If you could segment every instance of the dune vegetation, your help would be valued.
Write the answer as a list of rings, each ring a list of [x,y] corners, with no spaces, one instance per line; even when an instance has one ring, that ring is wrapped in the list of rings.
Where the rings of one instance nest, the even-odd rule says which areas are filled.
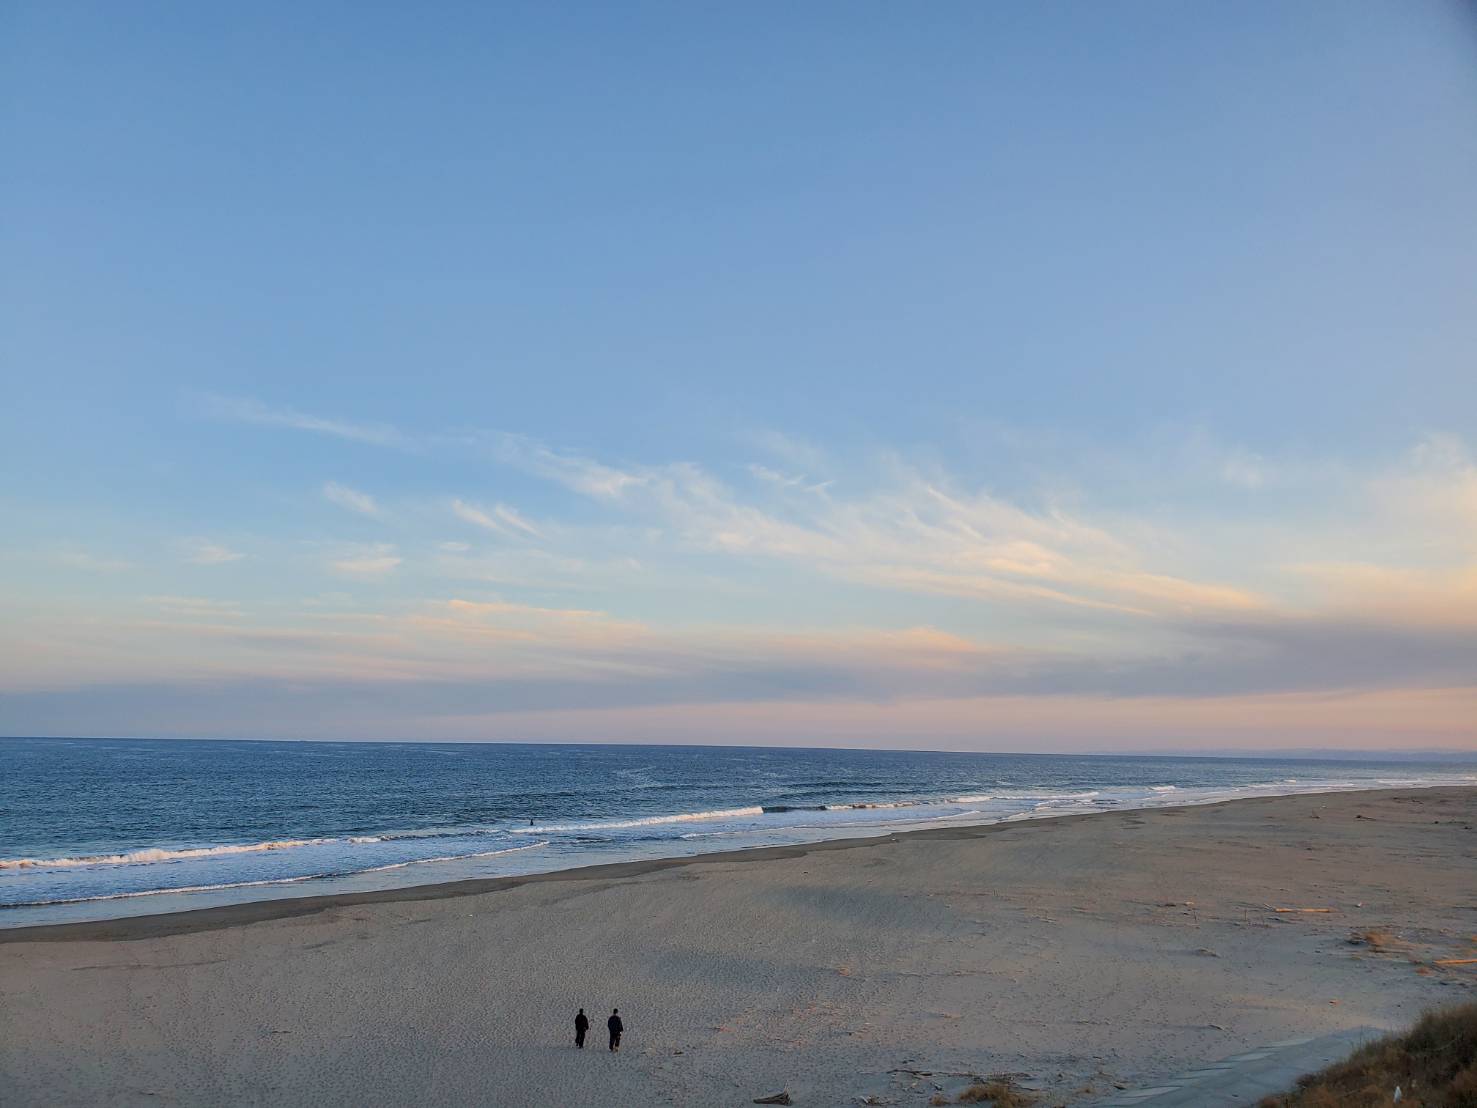
[[[1477,1002],[1428,1013],[1409,1031],[1367,1044],[1345,1060],[1300,1080],[1294,1091],[1262,1100],[1260,1108],[1371,1108],[1399,1103],[1402,1108],[1477,1108]]]

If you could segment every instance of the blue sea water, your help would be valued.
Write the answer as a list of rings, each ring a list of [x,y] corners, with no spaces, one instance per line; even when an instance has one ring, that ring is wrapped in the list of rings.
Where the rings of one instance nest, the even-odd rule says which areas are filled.
[[[1404,762],[970,754],[800,749],[479,744],[55,739],[0,739],[0,926],[129,915],[270,898],[549,871],[587,864],[878,834],[903,829],[1295,792],[1477,782],[1474,766]]]

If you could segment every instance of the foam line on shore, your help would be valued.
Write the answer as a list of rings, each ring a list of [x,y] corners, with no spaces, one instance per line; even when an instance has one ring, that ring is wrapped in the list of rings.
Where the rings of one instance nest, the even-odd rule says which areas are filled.
[[[316,873],[291,877],[149,889],[83,897],[23,902],[0,906],[0,910],[56,906],[131,899],[172,894],[187,894],[226,891],[237,889],[293,885],[309,881],[387,871],[425,863],[450,861],[510,854],[549,845],[547,841],[467,855],[457,855],[411,860],[361,869]]]

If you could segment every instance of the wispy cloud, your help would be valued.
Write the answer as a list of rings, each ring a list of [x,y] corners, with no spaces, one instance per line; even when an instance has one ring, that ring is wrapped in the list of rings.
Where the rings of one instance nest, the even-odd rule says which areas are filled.
[[[331,480],[324,484],[322,491],[324,497],[332,503],[351,511],[367,516],[377,518],[383,515],[380,507],[372,496]]]
[[[209,566],[228,564],[245,558],[245,554],[204,538],[191,538],[182,543],[184,560],[192,565]]]
[[[489,438],[495,458],[552,481],[584,495],[607,501],[619,500],[632,490],[645,484],[648,479],[642,473],[615,467],[575,454],[557,451],[527,436],[499,433]]]
[[[503,528],[484,511],[459,499],[453,499],[451,506],[453,512],[457,517],[470,524],[494,532],[502,532]]]
[[[1351,619],[1255,615],[1240,619],[1191,619],[1177,623],[1174,637],[1160,644],[1121,643],[1109,651],[1060,645],[1049,649],[982,640],[924,625],[897,629],[857,627],[805,632],[724,627],[661,629],[594,610],[465,597],[416,603],[379,619],[357,611],[351,628],[326,632],[316,611],[307,627],[295,621],[241,628],[220,621],[228,613],[211,603],[174,597],[172,614],[193,618],[128,625],[124,637],[101,635],[90,621],[88,642],[110,641],[132,660],[142,645],[160,680],[176,680],[203,640],[253,653],[215,655],[210,665],[233,665],[242,680],[290,673],[301,684],[349,680],[370,696],[377,681],[393,675],[396,698],[432,712],[492,712],[678,704],[893,702],[1019,697],[1048,701],[1064,697],[1201,699],[1286,694],[1344,696],[1356,690],[1469,687],[1477,662],[1477,639],[1468,628],[1393,628]],[[263,661],[256,652],[268,645],[276,652]]]
[[[849,497],[747,499],[694,463],[618,467],[521,441],[511,460],[596,500],[660,522],[690,547],[732,555],[792,561],[825,574],[891,588],[981,599],[1045,602],[1137,614],[1254,607],[1263,602],[1251,591],[1222,582],[1197,580],[1150,561],[1149,552],[1050,501],[1030,509],[983,491],[954,488],[941,475],[927,475],[897,461],[890,485]],[[749,470],[780,491],[804,487],[804,480],[759,466]]]
[[[782,489],[797,489],[812,493],[821,493],[834,484],[834,480],[813,481],[804,474],[787,474],[758,463],[750,463],[746,468],[756,478]]]
[[[489,531],[505,534],[515,533],[534,538],[543,538],[543,532],[510,506],[500,503],[487,510],[458,498],[451,501],[452,512],[459,518],[466,522]]]
[[[210,395],[202,399],[201,407],[207,416],[226,421],[288,429],[317,434],[378,446],[404,448],[410,444],[408,438],[394,427],[379,423],[359,423],[304,413],[288,407],[274,407],[252,398]]]
[[[521,436],[484,436],[454,448],[501,461],[553,483],[533,516],[501,502],[456,498],[397,513],[396,526],[427,528],[394,544],[312,544],[314,566],[362,583],[397,577],[394,588],[359,587],[330,601],[300,599],[312,585],[250,608],[204,597],[152,596],[141,620],[135,588],[122,598],[123,619],[80,599],[74,618],[31,627],[0,669],[36,688],[85,683],[56,659],[86,658],[86,674],[155,681],[172,696],[198,696],[183,684],[202,675],[255,690],[290,677],[308,699],[351,696],[431,718],[517,718],[579,710],[644,713],[705,704],[736,712],[782,704],[787,718],[860,717],[870,706],[893,720],[930,717],[946,709],[892,705],[958,705],[964,711],[1064,712],[1063,703],[1108,705],[1115,718],[1210,718],[1201,710],[1162,705],[1295,698],[1311,720],[1317,703],[1384,694],[1418,705],[1418,689],[1477,694],[1477,464],[1460,436],[1430,435],[1402,457],[1361,469],[1248,454],[1205,440],[1162,504],[1140,495],[1135,515],[1098,487],[993,488],[983,476],[927,459],[865,459],[818,496],[814,470],[788,459],[713,467],[682,461],[646,463],[566,452]],[[348,510],[372,516],[382,509],[367,493],[329,481],[321,495]],[[183,549],[198,564],[219,565],[244,556],[219,542],[198,537]],[[70,549],[60,559],[82,570],[121,571],[126,563]],[[499,474],[490,466],[466,474],[467,487],[495,487]],[[439,541],[454,519],[486,533]],[[1223,499],[1208,509],[1184,491],[1193,485]],[[568,491],[585,500],[566,516],[556,514]],[[253,539],[252,558],[273,557],[271,544]]]
[[[543,534],[540,530],[514,509],[509,506],[500,503],[494,506],[494,512],[498,519],[508,526],[532,537],[542,538]]]
[[[779,472],[761,464],[751,463],[746,467],[752,475],[759,479],[784,488],[792,488],[802,485],[805,480],[804,475],[790,475]]]
[[[1477,559],[1477,460],[1463,439],[1451,433],[1430,433],[1411,449],[1399,469],[1376,478],[1369,484],[1378,509],[1414,530],[1415,538],[1424,543],[1438,541],[1446,554],[1454,551],[1467,558]]]
[[[396,552],[395,546],[391,544],[373,544],[359,548],[345,556],[331,561],[330,568],[336,573],[354,578],[367,579],[379,579],[388,575],[401,565],[403,560]]]

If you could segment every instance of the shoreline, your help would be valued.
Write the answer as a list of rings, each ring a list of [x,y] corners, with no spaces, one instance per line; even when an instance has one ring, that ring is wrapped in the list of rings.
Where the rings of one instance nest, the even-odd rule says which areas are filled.
[[[742,848],[680,856],[594,864],[536,873],[427,883],[393,888],[284,897],[107,919],[0,927],[0,944],[105,941],[126,942],[198,933],[317,914],[338,908],[393,903],[429,902],[503,892],[530,885],[577,881],[633,878],[683,867],[802,858],[815,853],[864,849],[902,840],[964,842],[1027,826],[1065,825],[1087,820],[1132,814],[1203,810],[1333,796],[1383,797],[1409,792],[1477,796],[1477,786],[1435,785],[1368,789],[1336,789],[1235,798],[1211,802],[1085,812],[946,827],[923,828],[794,844]]]
[[[784,1089],[805,1108],[853,1108],[859,1102],[923,1108],[941,1094],[952,1101],[975,1074],[1014,1073],[1042,1093],[1042,1108],[1081,1105],[1280,1042],[1407,1025],[1425,1010],[1477,996],[1477,785],[1306,793],[1062,816],[590,866],[567,870],[0,931],[0,1100],[28,1105],[313,1103],[325,1108],[389,1104],[744,1105]],[[568,1024],[580,1006],[596,1018],[618,1006],[626,1023],[625,1051],[575,1050]]]

